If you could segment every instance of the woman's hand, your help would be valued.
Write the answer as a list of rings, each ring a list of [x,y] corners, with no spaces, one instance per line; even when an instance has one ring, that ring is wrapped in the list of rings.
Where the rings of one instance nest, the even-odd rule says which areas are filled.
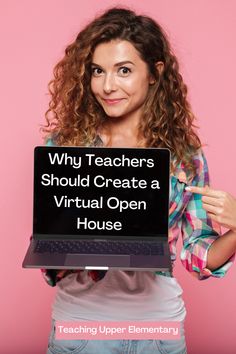
[[[221,225],[232,230],[232,231],[236,232],[236,199],[230,194],[226,192],[218,190],[215,190],[207,186],[205,187],[201,187],[189,186],[185,188],[185,189],[194,193],[201,194],[202,196],[202,204],[203,208],[207,211],[210,217]]]

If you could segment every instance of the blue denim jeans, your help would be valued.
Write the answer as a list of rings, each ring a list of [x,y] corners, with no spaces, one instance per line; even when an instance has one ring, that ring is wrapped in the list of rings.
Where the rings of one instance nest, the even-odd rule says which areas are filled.
[[[83,354],[155,354],[187,354],[184,332],[184,328],[182,323],[181,326],[181,338],[177,340],[55,340],[55,322],[53,319],[51,333],[49,338],[48,349],[46,354]]]

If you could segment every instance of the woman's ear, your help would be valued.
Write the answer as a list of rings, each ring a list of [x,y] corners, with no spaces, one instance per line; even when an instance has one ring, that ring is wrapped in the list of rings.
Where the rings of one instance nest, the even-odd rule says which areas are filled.
[[[160,75],[161,75],[164,69],[164,63],[160,61],[158,61],[155,65],[156,68],[159,74]],[[151,84],[149,85],[152,85],[156,83],[156,79],[152,76],[150,79],[149,83]]]
[[[159,74],[160,75],[161,75],[164,69],[164,63],[162,61],[158,61],[155,65],[157,70],[158,70]]]

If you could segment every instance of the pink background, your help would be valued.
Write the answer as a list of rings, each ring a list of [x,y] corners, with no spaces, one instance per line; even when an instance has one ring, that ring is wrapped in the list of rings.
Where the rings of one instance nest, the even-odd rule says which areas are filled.
[[[1,107],[1,232],[1,306],[0,353],[9,354],[17,353],[32,354],[41,354],[45,352],[49,333],[51,304],[55,290],[46,285],[37,270],[22,270],[21,263],[28,245],[32,226],[32,177],[33,147],[42,143],[39,131],[39,124],[43,122],[48,100],[47,93],[47,84],[51,77],[54,64],[62,57],[65,45],[74,38],[79,29],[99,11],[118,3],[111,0],[102,1],[90,0],[83,1],[67,0],[34,1],[28,0],[0,0],[1,63],[0,67]],[[162,0],[130,1],[119,1],[119,4],[128,5],[141,12],[152,16],[163,25],[169,35],[173,47],[179,59],[184,78],[189,87],[190,99],[200,127],[200,134],[204,142],[208,144],[205,150],[210,168],[213,186],[219,189],[223,189],[236,195],[235,140],[235,68],[236,58],[235,39],[236,31],[235,22],[236,4],[234,0],[197,0]],[[184,297],[187,307],[186,334],[190,354],[207,353],[236,353],[235,335],[236,321],[235,295],[236,297],[235,264],[224,279],[212,279],[202,282],[197,281],[186,272],[178,261],[175,273],[184,290]]]

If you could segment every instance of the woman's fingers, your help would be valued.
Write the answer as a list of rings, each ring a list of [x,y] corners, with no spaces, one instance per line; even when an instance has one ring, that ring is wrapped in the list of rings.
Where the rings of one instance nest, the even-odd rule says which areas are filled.
[[[231,223],[226,221],[227,220],[223,220],[220,215],[214,214],[210,212],[208,212],[209,217],[214,221],[218,223],[222,226],[228,228],[233,229]]]
[[[221,225],[236,231],[236,199],[230,194],[223,191],[213,189],[207,186],[205,187],[200,187],[191,186],[184,188],[193,193],[202,194],[202,206],[208,213],[211,218],[221,224]]]
[[[222,207],[222,199],[217,197],[210,197],[203,195],[202,198],[202,202],[205,204],[207,204],[220,207],[221,205]]]
[[[212,213],[216,215],[219,215],[221,213],[221,209],[217,206],[212,205],[208,204],[202,203],[203,208],[208,212]]]
[[[219,215],[221,212],[221,208],[223,204],[221,191],[214,190],[208,187],[209,186],[201,187],[190,186],[185,188],[193,193],[201,194],[202,196],[202,205],[205,210],[213,215]]]
[[[189,186],[188,185],[185,189],[194,193],[200,194],[206,196],[218,198],[222,197],[222,193],[224,193],[224,192],[217,190],[215,190],[207,186],[203,187]]]

